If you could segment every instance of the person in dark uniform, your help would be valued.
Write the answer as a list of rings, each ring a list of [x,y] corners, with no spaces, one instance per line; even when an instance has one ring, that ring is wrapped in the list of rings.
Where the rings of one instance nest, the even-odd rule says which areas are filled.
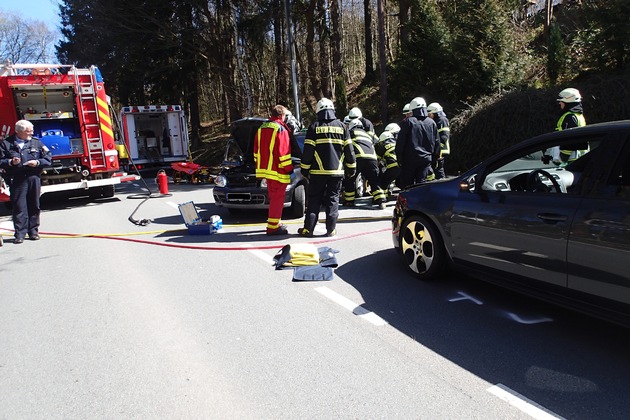
[[[449,121],[440,104],[436,102],[434,102],[428,105],[427,110],[429,117],[433,119],[436,122],[440,144],[440,153],[438,159],[432,163],[435,173],[435,179],[441,179],[446,177],[444,166],[444,162],[445,156],[450,155],[450,132]]]
[[[400,124],[401,129],[398,135],[395,148],[398,163],[401,169],[401,173],[398,179],[398,188],[404,188],[414,184],[426,182],[431,169],[431,163],[439,158],[440,146],[436,123],[428,117],[426,101],[420,97],[416,97],[410,103],[411,116],[404,120]]]
[[[324,205],[326,216],[326,236],[334,236],[336,232],[336,225],[338,216],[340,192],[344,176],[348,178],[354,176],[356,172],[356,163],[349,131],[345,124],[336,117],[334,105],[330,99],[321,98],[316,105],[317,119],[308,129],[305,137],[303,154],[301,160],[301,174],[309,179],[307,208],[303,227],[297,230],[299,235],[311,238],[319,216],[320,206]]]
[[[15,126],[15,133],[0,143],[0,167],[6,171],[13,211],[13,216],[15,244],[22,244],[27,234],[31,240],[40,240],[38,231],[40,224],[40,201],[41,181],[40,177],[43,167],[51,165],[52,161],[51,151],[38,139],[32,136],[34,131],[33,123],[26,120],[19,120]]]
[[[347,177],[344,181],[344,202],[346,206],[355,206],[356,191],[356,178],[360,173],[370,186],[371,194],[373,198],[373,204],[379,206],[380,209],[385,209],[386,195],[379,185],[379,172],[378,161],[371,135],[364,129],[360,120],[357,118],[350,121],[348,126],[353,144],[356,162],[356,174],[351,177]]]

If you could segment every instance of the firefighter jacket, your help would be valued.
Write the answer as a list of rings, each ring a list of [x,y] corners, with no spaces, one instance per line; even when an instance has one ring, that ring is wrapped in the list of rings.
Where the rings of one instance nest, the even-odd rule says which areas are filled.
[[[360,120],[362,122],[363,128],[366,132],[371,138],[373,143],[377,142],[378,140],[378,136],[376,135],[373,123],[368,119],[361,117]]]
[[[353,150],[351,138],[347,128],[343,122],[337,119],[320,119],[312,124],[307,131],[304,143],[304,149],[301,162],[301,168],[313,175],[325,175],[337,177],[343,177],[345,169],[356,171],[356,166],[355,155]]]
[[[363,159],[368,160],[372,160],[376,161],[377,157],[374,149],[373,140],[372,136],[365,130],[360,128],[355,128],[350,131],[355,157],[356,160]]]
[[[586,124],[585,118],[582,114],[583,110],[581,104],[577,103],[561,116],[557,123],[556,127],[556,131],[560,131],[569,128],[585,126]]]
[[[282,183],[290,184],[290,175],[293,171],[293,166],[291,156],[291,147],[289,131],[285,125],[277,118],[274,118],[261,124],[256,133],[254,143],[254,158],[256,165],[256,177],[275,180]]]
[[[33,137],[29,140],[26,140],[22,148],[16,143],[15,133],[0,143],[0,168],[5,169],[7,175],[7,179],[11,179],[13,176],[20,175],[26,176],[33,175],[40,175],[44,167],[52,165],[52,155],[50,150],[37,138]],[[27,166],[26,162],[30,160],[37,160],[40,164],[35,167]],[[11,161],[13,157],[20,157],[21,163],[17,165],[11,165]]]
[[[450,132],[449,123],[448,119],[443,111],[438,112],[434,121],[436,122],[439,140],[440,142],[440,151],[441,155],[446,155],[450,154]]]
[[[556,131],[561,131],[566,129],[585,126],[586,122],[582,113],[583,109],[581,103],[574,103],[572,107],[559,118],[556,127]],[[564,162],[572,162],[589,151],[589,149],[585,149],[583,150],[559,150],[559,154],[556,152],[552,153],[555,163]]]
[[[439,157],[440,149],[436,123],[426,115],[426,108],[413,110],[414,114],[401,123],[401,129],[398,135],[395,148],[399,166],[423,164],[427,162],[431,162]]]
[[[396,144],[396,140],[392,138],[388,138],[375,144],[375,151],[380,161],[382,162],[384,170],[385,171],[398,167],[398,164],[395,151]]]

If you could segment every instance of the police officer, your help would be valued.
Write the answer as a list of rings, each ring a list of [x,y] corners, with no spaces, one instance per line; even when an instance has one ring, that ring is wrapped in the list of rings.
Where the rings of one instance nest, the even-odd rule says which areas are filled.
[[[0,143],[0,167],[6,171],[10,192],[13,214],[15,244],[22,244],[27,234],[31,240],[40,240],[38,231],[40,224],[40,203],[41,181],[40,177],[43,167],[51,165],[52,161],[51,151],[38,139],[32,136],[34,131],[33,123],[26,120],[18,120],[15,126],[15,133]]]
[[[398,135],[395,149],[398,163],[402,169],[397,185],[402,188],[418,183],[426,182],[431,169],[432,161],[438,157],[440,149],[436,123],[428,117],[426,101],[421,97],[416,97],[410,103],[410,109],[412,115],[400,123],[401,130]]]
[[[427,106],[428,116],[436,122],[440,144],[440,153],[437,161],[432,164],[435,172],[435,179],[445,178],[446,176],[444,168],[444,156],[450,154],[450,131],[448,118],[444,112],[442,107],[438,102],[433,102]]]
[[[320,207],[324,205],[326,216],[326,236],[334,236],[336,232],[336,225],[338,214],[340,192],[344,176],[351,177],[356,174],[356,163],[349,131],[345,124],[340,120],[336,118],[334,104],[330,99],[322,98],[316,104],[317,119],[307,130],[301,162],[302,175],[309,179],[308,201],[303,228],[298,229],[299,236],[312,237],[319,215]]]
[[[374,205],[378,205],[380,209],[385,209],[386,195],[379,185],[379,170],[377,157],[371,136],[365,131],[360,120],[356,118],[349,123],[349,129],[354,151],[356,162],[356,174],[351,177],[347,177],[344,181],[344,202],[346,206],[355,206],[356,184],[356,178],[358,174],[362,175],[369,185]]]

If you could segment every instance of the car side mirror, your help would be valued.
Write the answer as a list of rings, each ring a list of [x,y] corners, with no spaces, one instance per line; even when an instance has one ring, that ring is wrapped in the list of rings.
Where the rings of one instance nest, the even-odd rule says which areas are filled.
[[[464,179],[460,180],[459,186],[460,190],[460,192],[474,192],[475,188],[475,177],[474,175]]]

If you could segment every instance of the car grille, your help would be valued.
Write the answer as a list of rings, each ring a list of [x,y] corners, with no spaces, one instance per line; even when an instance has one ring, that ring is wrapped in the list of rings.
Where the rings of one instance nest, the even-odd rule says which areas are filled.
[[[255,204],[265,204],[265,196],[261,194],[241,193],[226,193],[226,202],[229,203]]]

